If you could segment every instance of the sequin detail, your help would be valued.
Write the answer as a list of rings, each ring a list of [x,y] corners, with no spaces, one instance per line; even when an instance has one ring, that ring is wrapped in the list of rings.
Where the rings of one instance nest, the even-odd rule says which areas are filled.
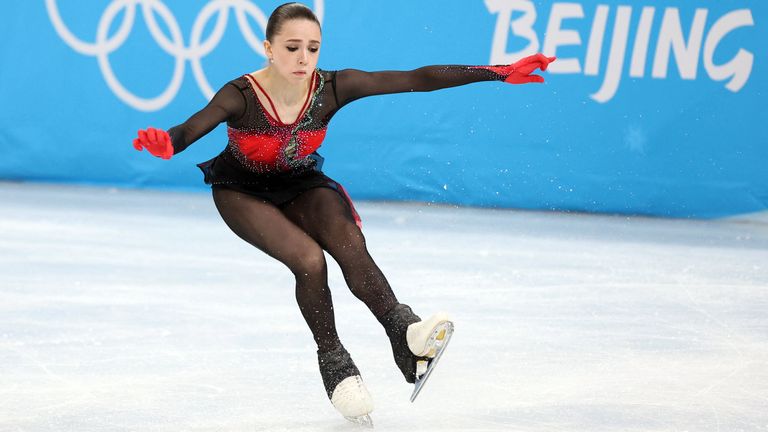
[[[292,125],[279,124],[261,108],[270,125],[267,130],[244,129],[228,128],[229,141],[226,149],[239,162],[250,171],[261,174],[292,171],[310,167],[314,165],[316,161],[307,157],[320,147],[325,136],[327,128],[312,130],[302,130],[313,123],[313,112],[316,106],[318,97],[324,88],[325,80],[321,73],[316,72],[317,85],[306,110],[296,122]],[[254,89],[254,97],[257,97]]]

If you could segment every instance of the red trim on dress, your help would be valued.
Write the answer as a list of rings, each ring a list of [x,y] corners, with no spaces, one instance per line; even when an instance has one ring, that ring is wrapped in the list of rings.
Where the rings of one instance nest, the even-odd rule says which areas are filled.
[[[351,198],[344,187],[339,183],[334,181],[338,187],[343,196],[346,200],[349,205],[354,220],[359,229],[363,229],[361,218],[355,208],[353,202]]]
[[[255,78],[249,74],[244,75],[266,120],[271,126],[264,130],[240,130],[228,127],[228,135],[231,142],[235,144],[238,150],[247,161],[242,163],[252,162],[265,167],[271,165],[278,171],[284,171],[290,169],[294,161],[305,159],[319,148],[325,138],[327,127],[316,130],[300,130],[296,127],[307,114],[317,88],[320,75],[314,70],[311,81],[309,91],[299,114],[294,122],[288,125],[283,122],[278,113],[272,100]],[[292,138],[296,140],[296,151],[290,155],[285,154],[285,148]],[[258,91],[262,92],[274,112],[274,117],[260,101]]]
[[[266,116],[274,122],[282,126],[291,127],[295,126],[304,115],[309,106],[309,104],[311,97],[315,90],[317,75],[316,71],[313,71],[312,79],[308,93],[301,110],[294,122],[290,124],[286,124],[281,120],[273,102],[269,95],[251,74],[246,74],[245,76],[249,81],[259,104]],[[263,93],[270,105],[274,113],[274,116],[267,110],[259,100],[256,90],[253,86],[255,84],[262,93]]]

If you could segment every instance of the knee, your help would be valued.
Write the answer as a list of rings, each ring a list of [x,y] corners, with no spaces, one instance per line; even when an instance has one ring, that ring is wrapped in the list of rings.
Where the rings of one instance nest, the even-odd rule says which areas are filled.
[[[291,270],[297,278],[308,278],[325,277],[327,269],[325,257],[322,250],[318,245],[314,247],[310,247],[298,254],[295,264],[291,266]]]

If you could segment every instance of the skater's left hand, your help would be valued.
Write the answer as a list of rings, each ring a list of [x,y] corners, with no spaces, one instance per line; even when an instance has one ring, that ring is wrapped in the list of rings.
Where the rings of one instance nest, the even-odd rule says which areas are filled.
[[[543,83],[544,79],[541,75],[530,74],[537,69],[541,69],[541,71],[546,71],[549,64],[555,61],[557,57],[547,57],[540,53],[538,53],[524,58],[512,64],[503,66],[489,66],[488,69],[498,74],[504,78],[504,82],[512,84],[539,83]]]

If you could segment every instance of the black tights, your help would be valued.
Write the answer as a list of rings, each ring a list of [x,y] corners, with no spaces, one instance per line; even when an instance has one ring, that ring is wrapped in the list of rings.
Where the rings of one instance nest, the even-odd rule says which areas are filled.
[[[340,344],[336,329],[331,295],[327,281],[327,267],[323,251],[327,251],[340,266],[347,284],[352,293],[366,305],[378,319],[398,303],[385,277],[368,253],[363,234],[355,223],[348,205],[337,191],[324,187],[309,189],[281,208],[260,198],[222,187],[213,187],[213,198],[216,206],[223,219],[233,232],[246,241],[286,265],[296,277],[295,295],[302,314],[310,328],[320,351],[329,351]]]

